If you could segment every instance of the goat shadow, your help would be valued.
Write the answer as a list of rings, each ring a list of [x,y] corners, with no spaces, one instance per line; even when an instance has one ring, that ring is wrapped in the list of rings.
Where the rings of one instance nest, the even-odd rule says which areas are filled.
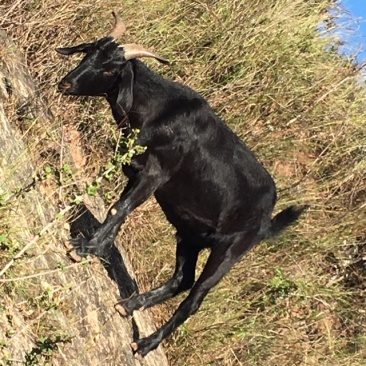
[[[121,299],[126,299],[139,292],[139,291],[136,281],[130,275],[120,252],[114,244],[106,255],[100,258],[101,263],[106,270],[109,276],[117,285]],[[88,239],[91,239],[96,230],[101,226],[101,224],[85,205],[80,205],[76,211],[72,216],[70,226],[70,233],[71,239],[81,235]]]
[[[139,289],[135,279],[132,278],[128,271],[121,254],[115,244],[113,245],[105,256],[99,258],[108,275],[118,286],[119,294],[121,299],[128,299],[133,295],[139,293]],[[74,238],[81,235],[88,239],[90,239],[98,228],[102,225],[95,217],[85,205],[80,205],[70,219],[70,237]],[[136,325],[134,321],[132,321],[133,331],[133,339],[135,340],[139,338],[139,333]]]

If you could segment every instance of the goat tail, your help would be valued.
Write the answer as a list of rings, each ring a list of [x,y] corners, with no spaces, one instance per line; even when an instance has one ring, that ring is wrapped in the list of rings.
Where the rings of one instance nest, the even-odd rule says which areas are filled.
[[[303,211],[309,207],[307,206],[290,206],[285,209],[274,216],[270,222],[270,226],[264,231],[262,238],[267,239],[277,235],[281,232],[287,227],[293,223],[298,220]]]

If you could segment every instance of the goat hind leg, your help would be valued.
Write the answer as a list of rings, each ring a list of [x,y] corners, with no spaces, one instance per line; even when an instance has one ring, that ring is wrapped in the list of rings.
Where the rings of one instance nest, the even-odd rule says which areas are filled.
[[[213,248],[206,264],[200,276],[194,285],[188,296],[180,305],[170,320],[154,333],[147,337],[138,340],[131,345],[132,349],[141,356],[144,356],[153,349],[157,348],[161,341],[165,339],[193,314],[198,310],[203,300],[212,287],[216,285],[232,267],[235,263],[239,261],[246,252],[253,246],[256,241],[256,233],[259,231],[257,230],[249,234],[242,234],[237,236],[233,243],[220,243]]]
[[[198,310],[203,300],[212,287],[216,285],[232,267],[237,262],[258,242],[258,238],[257,234],[260,229],[256,228],[249,232],[237,234],[230,242],[221,242],[214,246],[206,264],[200,276],[194,285],[188,296],[180,305],[170,320],[154,333],[147,337],[138,340],[131,345],[134,352],[141,356],[144,356],[153,349],[157,348],[161,341],[168,337],[180,325]]]
[[[192,246],[189,242],[184,240],[177,236],[176,265],[175,272],[171,279],[161,286],[142,294],[135,295],[128,299],[119,301],[114,308],[123,316],[131,315],[133,311],[142,308],[147,308],[163,302],[192,287],[195,279],[195,269],[200,248]]]

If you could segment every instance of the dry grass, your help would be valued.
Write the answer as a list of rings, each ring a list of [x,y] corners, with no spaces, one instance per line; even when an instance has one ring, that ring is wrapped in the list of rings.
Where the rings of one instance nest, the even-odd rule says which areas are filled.
[[[357,81],[358,66],[337,54],[338,41],[330,36],[329,29],[335,26],[327,10],[333,1],[271,0],[231,1],[125,1],[122,8],[119,1],[57,1],[3,1],[0,11],[3,16],[0,24],[23,49],[27,64],[39,87],[39,93],[46,98],[55,118],[53,126],[31,125],[23,131],[39,167],[47,165],[60,170],[60,148],[64,129],[73,124],[81,131],[87,164],[81,180],[90,182],[100,175],[100,168],[106,166],[117,136],[107,105],[100,100],[63,98],[56,93],[55,83],[77,62],[76,58],[62,58],[54,52],[54,47],[90,41],[107,33],[111,23],[110,9],[118,9],[128,25],[128,32],[124,42],[141,42],[173,61],[172,67],[151,66],[168,77],[192,86],[203,94],[227,122],[253,149],[276,179],[280,193],[278,209],[294,202],[310,204],[310,210],[297,226],[290,230],[278,241],[262,244],[245,258],[208,297],[199,313],[185,324],[165,343],[172,365],[365,365],[365,281],[366,271],[365,148],[366,144],[365,111],[365,90]],[[141,287],[147,289],[167,279],[173,270],[174,258],[173,229],[168,226],[154,201],[149,201],[130,216],[122,231],[126,247],[132,259]],[[179,303],[181,297],[153,310],[158,324],[167,319]],[[121,178],[106,188],[116,196],[121,189]],[[50,198],[63,201],[59,189]]]

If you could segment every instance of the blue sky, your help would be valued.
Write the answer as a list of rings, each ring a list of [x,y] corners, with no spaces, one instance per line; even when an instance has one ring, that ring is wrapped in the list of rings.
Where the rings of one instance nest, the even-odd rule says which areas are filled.
[[[341,5],[349,11],[357,20],[357,22],[353,24],[349,24],[350,28],[355,28],[354,34],[350,34],[350,39],[345,39],[349,44],[351,49],[351,53],[355,50],[360,48],[360,53],[358,59],[360,61],[366,61],[366,0],[342,0]]]

